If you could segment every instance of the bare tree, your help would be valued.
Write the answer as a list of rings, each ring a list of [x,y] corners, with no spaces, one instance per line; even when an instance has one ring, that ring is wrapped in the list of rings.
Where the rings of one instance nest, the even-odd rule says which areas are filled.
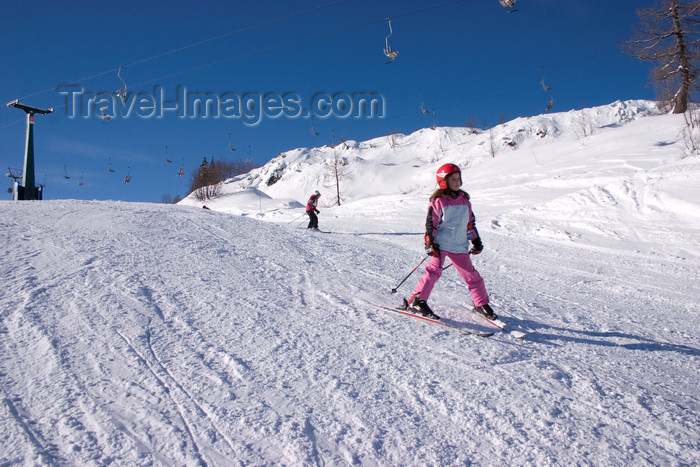
[[[202,202],[206,200],[215,198],[221,194],[222,183],[217,183],[216,184],[204,186],[194,190],[194,195],[197,200]]]
[[[493,158],[495,158],[496,151],[495,142],[494,129],[489,127],[488,132],[487,151],[489,155]]]
[[[659,88],[669,90],[668,95],[664,97],[670,101],[673,113],[679,114],[686,112],[692,91],[697,88],[698,69],[696,65],[700,57],[700,42],[697,38],[700,9],[700,0],[661,0],[660,6],[656,8],[644,9],[637,12],[643,27],[634,33],[632,40],[622,43],[626,52],[640,59],[658,62],[658,66],[652,70],[652,82]]]
[[[341,194],[340,183],[345,177],[348,163],[346,158],[341,156],[339,152],[335,150],[333,158],[330,162],[329,167],[329,173],[334,182],[331,186],[334,186],[336,190],[336,198],[334,201],[337,206],[341,206]]]
[[[224,159],[207,161],[204,157],[198,169],[192,172],[189,192],[195,192],[195,196],[201,201],[215,197],[219,195],[221,190],[220,184],[225,180],[239,174],[248,172],[256,167],[250,160],[242,161],[232,161]]]
[[[479,125],[477,117],[473,115],[471,115],[468,119],[464,120],[464,124],[469,134],[478,134],[478,131]]]
[[[386,133],[387,140],[391,149],[395,149],[396,148],[399,136],[398,130],[393,129],[389,129]]]
[[[686,157],[693,154],[697,154],[700,150],[700,109],[694,105],[690,105],[687,111],[684,115],[686,125],[682,132],[687,151],[683,154]]]

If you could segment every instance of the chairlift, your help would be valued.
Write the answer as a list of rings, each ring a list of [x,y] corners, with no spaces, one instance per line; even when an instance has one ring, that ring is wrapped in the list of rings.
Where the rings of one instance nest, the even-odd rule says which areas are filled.
[[[168,152],[168,147],[166,144],[165,149],[165,162],[168,163],[172,163],[172,160],[169,159]]]
[[[550,86],[546,84],[545,80],[544,71],[544,67],[541,68],[542,72],[542,77],[541,84],[544,91],[549,93],[550,99],[548,103],[545,111],[547,111],[551,110],[554,104],[554,100],[551,92],[551,88]]]
[[[423,94],[422,92],[421,95],[421,99],[420,106],[421,112],[425,115],[429,115],[430,113],[428,110],[424,109]]]
[[[83,186],[84,184],[83,178],[84,174],[83,170],[82,172],[81,170],[81,176],[79,182],[78,181],[78,186]]]
[[[130,167],[128,167],[128,173],[124,178],[124,183],[127,184],[131,182],[130,169]]]
[[[233,146],[232,148],[232,143],[231,132],[229,132],[228,137],[228,150],[231,152],[235,152],[236,150]]]
[[[391,20],[390,18],[386,18],[387,23],[388,22],[390,33],[386,36],[385,43],[384,53],[389,60],[391,61],[386,63],[390,63],[394,61],[398,55],[399,51],[393,51],[389,45],[388,42],[389,37],[393,34],[393,32],[391,24]]]
[[[508,13],[513,13],[519,11],[518,9],[513,9],[513,8],[515,4],[516,0],[499,0],[500,5],[505,8],[509,8]]]
[[[545,79],[544,75],[543,66],[541,69],[542,73],[542,77],[541,84],[545,92],[551,92],[551,87],[545,83]]]
[[[183,177],[181,176],[185,175],[184,164],[184,157],[182,160],[182,163],[178,171],[178,177]]]
[[[118,76],[121,81],[123,86],[115,92],[115,95],[123,100],[125,100],[127,96],[127,86],[124,80],[121,76],[121,72],[124,66],[120,66],[118,70]]]
[[[433,117],[433,124],[431,128],[433,130],[435,130],[437,127],[436,114],[434,110],[432,111]]]
[[[311,132],[313,136],[318,136],[319,134],[315,129],[315,127],[313,121],[313,115],[311,115]]]
[[[69,177],[67,170],[67,165],[64,165],[64,179],[68,180],[69,178],[70,180],[70,175]]]
[[[113,173],[116,171],[112,168],[111,163],[111,156],[109,159],[108,171],[111,173]]]
[[[8,171],[5,175],[8,177],[13,179],[13,183],[11,187],[6,191],[9,193],[14,193],[15,189],[15,183],[16,183],[23,178],[23,170],[21,169],[9,168],[8,166]]]
[[[104,113],[103,109],[100,114],[100,118],[105,121],[109,121],[111,118],[111,116]]]

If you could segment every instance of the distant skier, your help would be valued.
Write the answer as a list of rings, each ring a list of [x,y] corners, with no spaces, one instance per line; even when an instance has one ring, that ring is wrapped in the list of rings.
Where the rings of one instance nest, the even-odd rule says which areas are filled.
[[[458,166],[453,164],[445,164],[438,169],[436,176],[439,189],[432,194],[426,219],[425,248],[431,259],[422,276],[413,290],[413,295],[408,302],[409,310],[434,319],[439,319],[427,304],[427,300],[436,282],[440,278],[445,257],[450,258],[455,268],[466,283],[475,306],[475,311],[491,319],[497,318],[489,304],[489,298],[482,278],[471,262],[469,254],[479,254],[483,249],[482,241],[479,237],[468,194],[460,188],[462,184],[461,172]]]
[[[306,212],[309,216],[310,220],[307,228],[312,229],[318,230],[318,218],[317,214],[321,212],[317,208],[318,199],[319,199],[321,195],[319,191],[315,191],[308,200],[306,208]]]

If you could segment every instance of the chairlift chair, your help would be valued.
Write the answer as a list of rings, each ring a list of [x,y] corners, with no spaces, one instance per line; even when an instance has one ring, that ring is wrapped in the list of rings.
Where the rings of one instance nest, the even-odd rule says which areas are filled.
[[[232,146],[231,134],[229,131],[228,140],[228,149],[230,152],[234,152],[237,150],[233,147]]]
[[[429,115],[430,113],[428,110],[424,109],[423,97],[423,93],[421,93],[421,101],[420,106],[421,112],[425,115]]]
[[[506,8],[510,8],[514,7],[516,0],[499,0],[500,5]]]
[[[172,160],[169,159],[168,152],[168,146],[165,146],[165,162],[168,163],[172,163]]]
[[[546,112],[547,111],[551,110],[554,104],[554,102],[553,98],[550,98],[550,100],[546,108]]]
[[[386,36],[385,43],[384,53],[386,57],[390,59],[389,63],[393,62],[397,57],[399,52],[397,51],[393,51],[389,45],[388,42],[389,37],[393,34],[393,32],[391,24],[391,20],[390,18],[386,18],[387,21],[389,26],[390,31],[389,35]]]
[[[123,66],[120,66],[118,70],[118,76],[121,81],[123,86],[115,92],[115,95],[123,100],[125,100],[127,96],[127,86],[124,80],[121,76],[121,71],[123,68]]]
[[[8,173],[6,173],[6,176],[13,179],[14,181],[21,180],[23,177],[23,169],[9,168],[8,169]]]
[[[542,77],[541,84],[544,91],[549,93],[550,99],[550,100],[546,108],[546,111],[550,111],[554,104],[554,100],[552,95],[551,88],[550,86],[546,84],[544,74],[544,69],[542,66]]]

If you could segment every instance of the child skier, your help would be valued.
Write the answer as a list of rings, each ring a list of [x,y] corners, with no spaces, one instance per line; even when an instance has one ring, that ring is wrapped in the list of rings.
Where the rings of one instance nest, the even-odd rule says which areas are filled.
[[[307,228],[310,229],[314,229],[318,230],[318,219],[317,214],[321,212],[316,208],[318,201],[321,195],[319,191],[315,191],[308,200],[306,208],[306,212],[309,216],[310,220]]]
[[[450,258],[455,268],[466,283],[472,297],[475,311],[491,319],[497,318],[489,304],[489,298],[482,278],[471,262],[469,254],[479,254],[484,249],[475,225],[475,218],[471,208],[469,195],[461,189],[461,171],[456,164],[445,164],[438,169],[436,176],[439,189],[435,191],[431,197],[426,220],[425,248],[431,259],[422,276],[413,290],[413,295],[408,302],[409,310],[434,319],[439,319],[427,304],[427,300],[436,282],[440,278],[445,257]]]

